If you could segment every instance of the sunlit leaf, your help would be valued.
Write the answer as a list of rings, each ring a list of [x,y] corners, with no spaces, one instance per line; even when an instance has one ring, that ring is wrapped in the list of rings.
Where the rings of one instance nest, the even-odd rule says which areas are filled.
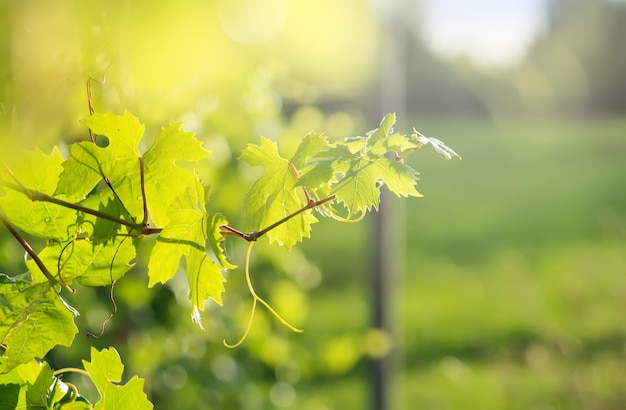
[[[94,243],[85,238],[71,241],[66,244],[54,243],[44,248],[39,254],[41,260],[55,276],[59,275],[67,284],[76,279],[83,286],[105,286],[119,279],[133,267],[132,260],[137,256],[131,238],[121,237],[101,242]],[[29,259],[27,266],[31,272],[36,272],[38,268],[33,261]]]
[[[68,239],[67,226],[72,224],[76,219],[76,211],[49,202],[33,201],[23,193],[8,188],[5,196],[0,197],[0,209],[8,220],[22,231],[38,237],[49,239]],[[12,177],[6,169],[0,177],[5,181],[14,185],[19,184],[28,189],[51,195],[56,191],[58,176],[62,169],[63,158],[58,149],[54,148],[48,156],[37,149],[24,156],[19,162],[11,166],[10,170]]]
[[[227,259],[221,244],[225,240],[221,232],[221,227],[228,224],[228,221],[220,214],[216,213],[208,216],[206,233],[208,234],[208,241],[216,258],[222,267],[228,269],[234,269],[237,267],[230,263]]]
[[[83,365],[85,369],[89,374],[100,395],[100,400],[94,405],[94,409],[99,410],[106,410],[110,409],[123,410],[131,410],[152,409],[153,405],[147,398],[143,391],[144,387],[144,380],[135,376],[129,380],[126,384],[121,384],[123,371],[124,367],[118,354],[114,348],[104,349],[98,352],[95,348],[91,348],[91,362],[83,360]]]
[[[59,295],[46,283],[34,285],[23,279],[15,279],[0,273],[0,341],[6,348],[4,354],[7,359],[5,366],[0,372],[9,370],[20,364],[25,363],[36,357],[44,357],[56,345],[70,346],[78,330],[74,323],[74,314],[61,300]]]
[[[224,278],[220,270],[220,266],[209,257],[206,252],[207,232],[207,216],[205,208],[204,189],[201,183],[197,179],[193,185],[188,187],[174,200],[168,211],[169,222],[160,235],[151,253],[148,265],[148,273],[150,277],[149,286],[153,286],[157,283],[164,283],[173,278],[177,271],[182,257],[186,258],[186,272],[190,288],[190,296],[193,311],[204,309],[204,302],[210,298],[221,304]]]
[[[210,152],[203,148],[201,142],[195,138],[193,133],[182,131],[178,122],[162,128],[156,138],[153,145],[145,152],[143,159],[145,166],[145,186],[148,205],[152,221],[158,226],[165,226],[167,222],[167,212],[170,205],[185,188],[194,184],[195,178],[193,173],[177,165],[177,161],[196,162],[209,156]]]
[[[429,138],[420,133],[414,129],[413,139],[418,142],[422,144],[430,146],[439,156],[445,159],[451,159],[455,157],[462,159],[454,150],[447,146],[441,141],[435,138]]]
[[[276,143],[266,138],[261,138],[260,145],[249,144],[240,156],[240,160],[254,166],[263,166],[265,170],[264,174],[256,181],[249,190],[245,200],[246,206],[244,210],[246,219],[246,227],[252,230],[260,230],[282,219],[288,215],[300,209],[304,204],[301,195],[296,191],[298,180],[296,172],[292,167],[292,163],[279,155]],[[289,249],[303,238],[310,236],[311,225],[318,220],[309,212],[303,212],[267,233],[270,243],[275,242]],[[303,162],[310,154],[310,148],[303,148],[297,153],[296,162]]]
[[[394,159],[394,151],[406,149],[416,146],[403,135],[393,133],[393,126],[395,122],[395,115],[389,114],[382,119],[380,127],[368,133],[365,137],[345,138],[317,153],[313,158],[311,167],[306,169],[299,182],[303,186],[310,184],[313,188],[328,187],[321,192],[336,195],[337,201],[344,205],[348,213],[348,219],[353,219],[379,206],[380,188],[383,184],[399,197],[422,196],[415,188],[418,173],[408,165]]]
[[[53,372],[47,363],[41,363],[35,360],[30,361],[15,367],[4,374],[0,373],[0,409],[47,409],[52,397],[57,393],[56,389],[52,389],[54,379]]]

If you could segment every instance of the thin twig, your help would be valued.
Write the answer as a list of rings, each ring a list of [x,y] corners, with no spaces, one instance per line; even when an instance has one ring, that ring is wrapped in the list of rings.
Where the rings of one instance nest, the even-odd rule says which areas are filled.
[[[394,160],[401,162],[405,159],[410,155],[414,153],[423,147],[424,144],[420,141],[416,146],[407,150],[401,155],[397,152],[394,152]]]
[[[140,183],[142,198],[143,214],[142,225],[147,227],[149,216],[147,205],[146,193],[145,188],[145,172],[143,159],[140,155],[139,159],[140,169]]]

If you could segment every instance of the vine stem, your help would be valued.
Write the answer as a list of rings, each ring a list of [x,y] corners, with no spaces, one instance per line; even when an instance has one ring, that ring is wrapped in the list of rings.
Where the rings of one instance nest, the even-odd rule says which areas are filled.
[[[16,180],[17,184],[2,180],[0,184],[6,187],[22,193],[28,197],[32,201],[37,201],[53,203],[57,205],[95,216],[118,224],[126,226],[137,231],[142,235],[148,235],[162,232],[162,228],[152,228],[143,223],[138,223],[124,220],[100,211],[92,209],[76,204],[59,199],[38,191],[29,189],[24,186]]]
[[[422,148],[424,144],[422,142],[418,142],[416,146],[407,150],[402,154],[401,155],[397,152],[394,153],[394,160],[401,162],[402,162],[410,155],[414,153]]]
[[[228,225],[223,225],[220,227],[222,230],[221,234],[226,235],[237,236],[249,242],[253,242],[268,232],[304,212],[322,205],[325,203],[335,199],[336,195],[335,194],[321,200],[308,199],[307,204],[301,208],[261,230],[246,233],[233,228]]]
[[[68,367],[69,368],[65,368],[59,369],[53,372],[53,375],[56,376],[66,373],[76,373],[81,374],[90,378],[91,378],[90,374],[85,370],[83,369]]]
[[[58,281],[56,280],[40,258],[30,245],[19,233],[12,224],[8,221],[4,215],[0,213],[0,220],[9,231],[20,244],[37,265],[41,271],[50,283],[52,287],[53,286],[57,285]],[[73,289],[69,289],[73,294]]]
[[[246,339],[250,331],[256,310],[257,302],[262,304],[270,313],[280,321],[280,323],[292,331],[298,333],[302,333],[303,330],[295,327],[289,323],[281,316],[262,298],[256,293],[251,281],[249,265],[250,265],[251,252],[255,241],[250,241],[246,255],[245,268],[245,275],[248,288],[253,298],[253,302],[249,319],[245,330],[241,338],[235,344],[229,344],[224,338],[223,343],[227,348],[235,348],[241,345]]]

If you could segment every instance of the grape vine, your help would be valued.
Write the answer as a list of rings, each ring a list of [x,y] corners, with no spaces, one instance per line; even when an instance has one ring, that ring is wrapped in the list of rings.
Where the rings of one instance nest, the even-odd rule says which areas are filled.
[[[307,134],[289,160],[280,156],[276,142],[263,137],[258,144],[249,144],[238,159],[266,170],[247,192],[244,207],[244,229],[233,228],[222,214],[207,210],[207,187],[192,167],[210,155],[193,133],[182,131],[180,122],[163,127],[147,150],[140,150],[145,127],[129,112],[119,115],[93,112],[90,104],[90,116],[83,121],[89,131],[90,140],[71,144],[66,158],[57,147],[47,154],[37,149],[15,160],[0,163],[0,222],[27,252],[26,273],[15,275],[0,274],[0,405],[33,406],[48,408],[153,408],[143,393],[143,381],[136,378],[121,386],[122,364],[114,349],[92,350],[92,362],[84,362],[84,369],[69,369],[91,378],[101,396],[93,406],[62,378],[63,371],[53,372],[46,363],[38,360],[56,346],[70,346],[79,330],[73,320],[78,311],[65,301],[63,292],[74,292],[73,283],[94,287],[112,286],[134,266],[138,242],[146,236],[157,236],[147,264],[149,287],[170,281],[177,273],[183,256],[191,303],[191,320],[202,328],[201,315],[209,298],[221,306],[225,279],[223,271],[236,269],[224,253],[223,242],[229,236],[250,242],[244,268],[249,291],[253,299],[250,317],[244,334],[235,344],[223,343],[232,348],[244,342],[252,324],[256,307],[260,304],[292,331],[302,331],[284,320],[253,288],[249,263],[253,244],[262,237],[289,250],[311,234],[312,225],[322,216],[349,223],[360,220],[369,211],[378,208],[382,185],[399,197],[422,196],[416,189],[418,173],[403,160],[427,144],[446,159],[459,156],[439,140],[427,138],[415,131],[409,136],[393,132],[395,114],[385,115],[378,128],[362,136],[331,141],[321,133]],[[45,245],[36,251],[23,235],[43,239]]]

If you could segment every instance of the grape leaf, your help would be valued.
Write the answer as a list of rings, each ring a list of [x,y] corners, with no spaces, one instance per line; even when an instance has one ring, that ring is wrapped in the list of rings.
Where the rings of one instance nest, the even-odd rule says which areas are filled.
[[[83,365],[85,369],[89,374],[100,395],[100,399],[94,406],[95,410],[105,410],[109,409],[124,410],[129,410],[152,409],[153,405],[147,398],[143,391],[144,385],[144,380],[135,376],[129,380],[126,384],[120,386],[124,367],[117,351],[113,348],[104,349],[99,351],[92,347],[91,352],[91,362],[83,360]]]
[[[194,184],[195,177],[193,173],[176,165],[176,161],[196,162],[209,156],[210,152],[203,148],[201,142],[195,138],[193,133],[180,130],[181,123],[175,123],[163,128],[156,138],[153,145],[145,152],[143,159],[145,166],[145,185],[147,200],[151,218],[157,226],[165,226],[167,222],[167,211],[171,203],[186,187]]]
[[[136,255],[135,248],[130,237],[114,238],[103,242],[93,242],[86,238],[74,240],[66,244],[54,243],[44,248],[38,255],[55,277],[60,274],[64,282],[70,284],[75,279],[83,286],[105,286],[119,279],[133,267],[132,261]],[[29,270],[33,275],[38,274],[39,269],[32,260],[28,260],[26,264]]]
[[[70,145],[70,156],[63,164],[63,171],[60,176],[56,194],[72,195],[75,199],[81,199],[94,189],[97,183],[106,176],[116,191],[130,215],[140,215],[142,208],[139,157],[139,144],[145,128],[133,115],[126,111],[123,116],[108,114],[96,113],[82,121],[96,134],[108,137],[108,143],[107,147],[101,147],[91,142],[81,142]]]
[[[429,138],[420,133],[414,129],[413,139],[418,143],[431,146],[435,153],[439,156],[445,159],[449,160],[455,157],[461,159],[461,156],[457,154],[454,150],[447,146],[441,141],[435,138]]]
[[[205,208],[204,188],[197,178],[194,184],[186,188],[172,203],[168,211],[169,224],[162,231],[151,253],[148,265],[149,283],[150,288],[157,283],[164,283],[173,278],[178,269],[181,257],[186,257],[186,271],[190,288],[190,297],[192,304],[192,320],[201,326],[199,319],[199,311],[204,310],[204,303],[207,299],[211,298],[221,306],[222,302],[221,295],[224,290],[224,278],[220,271],[220,266],[209,257],[206,252],[207,232],[207,216]]]
[[[298,170],[304,167],[307,163],[309,159],[315,157],[320,152],[322,152],[332,147],[332,146],[328,141],[325,135],[320,133],[309,133],[304,137],[290,161]]]
[[[74,323],[74,314],[51,287],[46,283],[32,285],[30,280],[24,277],[13,278],[0,273],[0,342],[6,347],[4,355],[7,359],[5,366],[0,372],[9,370],[36,357],[44,357],[55,345],[70,346],[78,330]]]
[[[10,371],[0,375],[0,409],[45,409],[49,408],[49,404],[59,392],[54,383],[55,378],[52,371],[47,363],[39,363],[35,359],[14,368]]]
[[[58,240],[63,239],[68,240],[67,226],[72,224],[76,219],[76,211],[49,202],[33,201],[23,193],[12,190],[6,190],[6,196],[0,197],[0,209],[8,220],[14,225],[25,232],[42,238]],[[48,156],[38,149],[23,156],[20,161],[11,166],[10,172],[25,188],[51,195],[55,192],[63,158],[56,146]],[[9,171],[5,170],[0,177],[6,183],[17,185],[16,181],[10,176]]]
[[[415,188],[418,173],[406,163],[389,158],[395,150],[407,149],[416,146],[406,136],[393,133],[393,126],[395,122],[395,114],[389,114],[383,118],[378,128],[370,132],[364,137],[353,137],[340,140],[317,153],[312,159],[299,181],[300,185],[313,187],[325,195],[335,195],[338,202],[343,204],[348,212],[348,219],[353,219],[372,209],[378,209],[380,197],[380,186],[384,184],[399,197],[422,196]]]
[[[207,230],[209,243],[211,246],[213,253],[221,266],[226,269],[234,269],[238,267],[230,263],[227,259],[221,244],[224,240],[224,237],[221,233],[221,227],[228,224],[228,222],[224,216],[218,213],[213,213],[207,220]]]
[[[132,114],[125,112],[123,116],[108,114],[94,114],[83,121],[94,133],[107,136],[109,143],[104,149],[90,142],[74,143],[70,148],[70,156],[63,166],[57,193],[74,194],[82,198],[94,189],[99,181],[106,175],[128,213],[136,219],[143,211],[143,205],[141,189],[141,158],[144,165],[144,185],[147,205],[152,221],[158,226],[165,226],[167,222],[167,210],[172,202],[185,187],[193,184],[194,178],[193,173],[177,165],[177,161],[196,162],[207,157],[209,153],[193,135],[180,129],[181,123],[176,123],[163,127],[153,143],[143,156],[139,152],[139,144],[144,132],[144,127]]]
[[[261,230],[303,207],[303,200],[298,195],[296,190],[298,178],[292,167],[292,163],[279,155],[275,142],[262,137],[259,145],[249,144],[240,156],[240,160],[244,161],[251,165],[265,167],[265,173],[250,187],[245,200],[246,205],[245,214],[246,226],[251,230]],[[276,242],[289,250],[304,237],[310,237],[311,225],[318,220],[309,212],[304,212],[266,233],[270,242]],[[301,148],[296,154],[295,160],[300,163],[309,155],[309,148]]]

